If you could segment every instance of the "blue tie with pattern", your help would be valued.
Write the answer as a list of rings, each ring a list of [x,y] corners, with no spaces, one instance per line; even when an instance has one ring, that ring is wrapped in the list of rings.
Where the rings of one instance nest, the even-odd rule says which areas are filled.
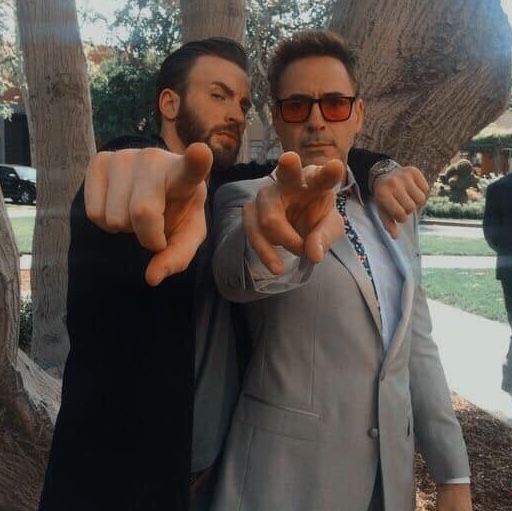
[[[378,302],[378,297],[375,285],[366,250],[357,233],[351,224],[346,214],[346,202],[351,193],[350,189],[337,194],[336,205],[337,209],[344,221],[345,234],[352,244],[358,257],[366,271],[372,283],[375,294]]]

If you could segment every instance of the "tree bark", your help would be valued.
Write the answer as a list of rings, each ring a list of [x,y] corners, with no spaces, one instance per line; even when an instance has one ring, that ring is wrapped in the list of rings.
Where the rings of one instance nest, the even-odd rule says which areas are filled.
[[[365,126],[357,144],[362,147],[385,152],[403,164],[415,164],[423,170],[431,183],[461,145],[497,117],[507,106],[511,73],[511,36],[508,22],[498,0],[432,0],[428,2],[405,0],[338,0],[334,8],[331,29],[341,34],[358,49],[361,94],[366,104]]]
[[[82,49],[74,0],[17,0],[17,13],[28,95],[29,128],[34,164],[38,170],[37,197],[37,211],[33,244],[32,274],[33,328],[32,356],[41,366],[55,375],[61,375],[69,347],[69,342],[65,325],[67,277],[67,253],[69,241],[69,211],[71,202],[82,180],[90,157],[94,151],[91,106],[85,58]]]
[[[60,383],[44,372],[35,364],[17,347],[19,324],[20,298],[19,256],[10,223],[5,210],[3,196],[0,190],[0,379],[1,383],[0,388],[0,511],[32,511],[36,508],[43,480],[47,455],[53,428],[60,401]]]
[[[245,34],[246,14],[246,4],[245,0],[181,0],[180,5],[182,13],[183,27],[183,42],[187,42],[214,36],[221,36],[228,37],[237,41],[243,43]]]

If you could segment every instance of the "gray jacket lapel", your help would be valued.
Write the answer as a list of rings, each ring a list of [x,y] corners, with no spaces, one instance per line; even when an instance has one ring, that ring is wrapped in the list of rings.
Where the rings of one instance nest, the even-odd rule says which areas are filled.
[[[366,302],[379,333],[382,335],[382,326],[379,308],[371,280],[369,278],[350,241],[347,236],[342,236],[340,239],[336,240],[330,250],[334,257],[340,261],[352,275],[360,290]]]

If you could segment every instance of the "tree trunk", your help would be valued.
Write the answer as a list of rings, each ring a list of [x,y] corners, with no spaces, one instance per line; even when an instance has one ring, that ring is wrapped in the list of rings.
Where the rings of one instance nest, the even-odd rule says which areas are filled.
[[[37,211],[33,247],[32,273],[33,327],[32,356],[43,368],[56,375],[61,375],[69,345],[66,327],[67,252],[69,241],[69,211],[71,202],[81,182],[90,157],[94,151],[91,106],[85,58],[82,49],[74,0],[17,0],[17,12],[28,94],[29,129],[34,163],[38,170],[37,197]]]
[[[183,28],[183,42],[187,42],[214,36],[221,36],[228,37],[237,41],[243,43],[245,34],[246,12],[246,4],[245,0],[180,0],[180,7],[182,12]]]
[[[0,511],[35,511],[42,484],[53,427],[60,400],[60,384],[36,365],[17,347],[19,324],[20,298],[19,256],[10,223],[5,210],[3,196],[0,190],[0,387]]]
[[[461,145],[497,117],[507,106],[511,73],[511,40],[509,24],[498,0],[432,0],[428,2],[405,0],[338,0],[334,8],[331,28],[344,36],[359,50],[359,74],[362,85],[361,94],[366,103],[366,118],[364,128],[357,145],[370,149],[386,152],[402,164],[410,163],[421,167],[431,183]]]

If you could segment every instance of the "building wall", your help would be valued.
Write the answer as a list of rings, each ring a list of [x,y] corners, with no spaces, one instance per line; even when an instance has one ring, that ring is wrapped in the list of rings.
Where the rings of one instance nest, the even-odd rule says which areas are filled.
[[[3,157],[2,162],[14,164],[26,165],[31,166],[30,144],[28,128],[26,116],[24,113],[14,113],[9,120],[3,120],[4,137],[2,137],[3,141],[3,155],[0,153]]]

